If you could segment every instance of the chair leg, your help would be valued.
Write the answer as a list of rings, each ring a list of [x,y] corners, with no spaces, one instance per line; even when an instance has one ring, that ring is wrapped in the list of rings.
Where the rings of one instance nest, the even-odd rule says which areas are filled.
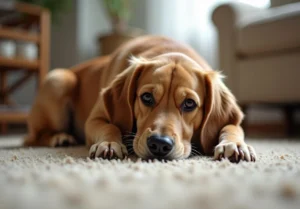
[[[7,124],[6,123],[2,123],[1,125],[0,123],[0,134],[6,134],[7,132]]]
[[[290,137],[294,136],[296,132],[295,127],[295,120],[294,116],[295,108],[292,106],[285,106],[284,109],[285,116],[286,132],[287,136]]]
[[[4,71],[1,72],[0,70],[0,104],[4,104],[5,102],[5,96],[4,91],[6,87],[6,72]]]
[[[7,86],[7,75],[6,71],[2,71],[1,73],[0,71],[0,94],[1,92],[0,97],[0,104],[6,104],[7,100],[7,97],[5,93],[4,92]],[[7,123],[4,123],[4,122],[0,124],[0,133],[2,134],[6,134],[7,132]]]

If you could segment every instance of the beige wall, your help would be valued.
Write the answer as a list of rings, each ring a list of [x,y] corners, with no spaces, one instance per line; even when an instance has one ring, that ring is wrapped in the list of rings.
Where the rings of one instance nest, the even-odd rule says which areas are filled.
[[[78,8],[75,2],[71,9],[66,13],[61,16],[61,18],[57,24],[52,25],[51,30],[51,59],[50,66],[51,64],[51,69],[59,67],[68,67],[78,62],[78,47],[77,42],[78,36],[77,32],[78,24],[77,26],[78,18]]]

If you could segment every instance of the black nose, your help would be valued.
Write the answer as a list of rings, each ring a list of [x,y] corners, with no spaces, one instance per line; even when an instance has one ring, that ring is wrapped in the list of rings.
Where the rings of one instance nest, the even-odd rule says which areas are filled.
[[[169,152],[170,153],[174,146],[174,141],[168,137],[164,136],[155,135],[151,135],[147,140],[147,144],[150,151],[153,155],[160,157],[166,156]]]

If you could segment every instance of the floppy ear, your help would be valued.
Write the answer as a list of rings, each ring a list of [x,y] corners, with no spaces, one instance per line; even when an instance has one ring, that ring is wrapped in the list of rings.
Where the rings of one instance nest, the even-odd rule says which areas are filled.
[[[222,80],[223,76],[218,72],[214,71],[209,72],[205,73],[204,77],[206,88],[205,102],[204,109],[204,115],[201,127],[201,133],[200,137],[203,150],[206,154],[213,154],[214,145],[215,147],[218,143],[219,139],[219,133],[223,127],[230,124],[239,126],[244,116],[242,112],[236,102],[235,98],[228,88],[225,85]]]
[[[106,116],[109,121],[108,122],[113,124],[120,128],[121,132],[124,133],[127,131],[131,131],[133,127],[134,119],[133,108],[136,92],[137,81],[143,67],[135,64],[131,64],[128,68],[116,77],[109,86],[101,91]]]

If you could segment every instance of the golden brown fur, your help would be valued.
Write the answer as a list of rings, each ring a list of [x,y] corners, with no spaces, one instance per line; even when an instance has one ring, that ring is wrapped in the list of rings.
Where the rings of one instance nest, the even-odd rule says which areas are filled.
[[[196,140],[200,143],[202,151],[208,155],[214,154],[215,160],[225,157],[236,161],[243,159],[248,161],[255,160],[255,153],[252,147],[245,144],[243,132],[240,125],[243,118],[243,114],[237,104],[234,97],[222,81],[222,76],[219,72],[213,71],[205,61],[191,48],[164,37],[152,36],[145,36],[129,42],[118,49],[112,55],[95,59],[77,66],[69,70],[57,69],[50,72],[45,80],[33,106],[28,123],[29,133],[25,140],[26,145],[35,146],[58,146],[77,143],[79,139],[85,138],[86,143],[90,148],[90,156],[108,158],[116,157],[123,158],[128,152],[121,139],[134,133],[133,147],[136,154],[144,159],[156,157],[147,144],[151,136],[165,136],[174,143],[171,151],[162,158],[169,159],[187,158],[191,153],[191,140]],[[151,94],[154,102],[151,107],[144,104],[142,97],[144,93]],[[193,110],[187,112],[185,104],[191,105],[191,99],[196,105]],[[73,131],[69,132],[71,123]]]

